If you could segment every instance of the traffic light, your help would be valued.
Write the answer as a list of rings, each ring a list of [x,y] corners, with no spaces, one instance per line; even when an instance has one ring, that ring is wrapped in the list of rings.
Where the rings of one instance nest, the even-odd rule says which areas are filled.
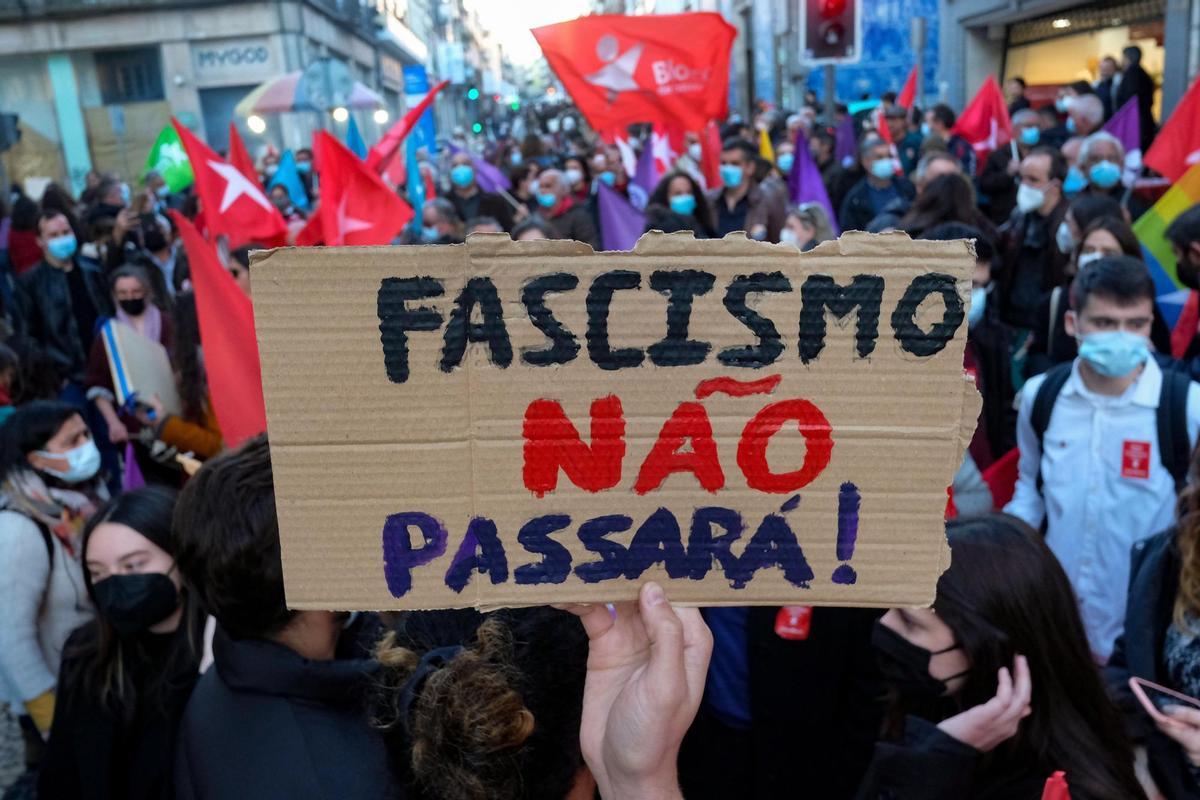
[[[476,134],[482,133],[483,129],[483,125],[479,122],[475,122],[472,126],[472,131]]]
[[[519,100],[515,100],[509,105],[513,111],[520,111],[520,104]]]
[[[468,88],[467,95],[466,95],[468,100],[475,101],[479,99],[480,95],[480,91],[475,87]]]
[[[860,0],[805,0],[804,31],[804,60],[810,63],[854,62],[859,60],[860,18]]]

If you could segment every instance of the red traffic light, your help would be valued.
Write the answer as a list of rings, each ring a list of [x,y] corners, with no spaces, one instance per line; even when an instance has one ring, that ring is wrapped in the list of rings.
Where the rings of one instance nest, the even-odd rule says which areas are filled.
[[[817,0],[818,10],[821,17],[826,19],[839,16],[845,12],[847,3],[846,0]]]

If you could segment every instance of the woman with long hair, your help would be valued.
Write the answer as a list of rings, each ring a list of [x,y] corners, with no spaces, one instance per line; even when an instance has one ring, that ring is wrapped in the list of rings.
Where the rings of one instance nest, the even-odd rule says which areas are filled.
[[[1072,800],[1133,800],[1146,797],[1134,773],[1134,757],[1116,709],[1108,699],[1091,655],[1070,583],[1055,557],[1036,532],[1013,517],[992,514],[949,522],[946,527],[952,555],[950,566],[939,580],[932,609],[892,609],[878,622],[873,641],[884,677],[891,688],[891,723],[860,786],[858,798],[921,798],[927,800],[1037,800],[1055,771],[1065,772]],[[620,784],[657,788],[656,797],[679,798],[672,755],[695,711],[708,659],[701,625],[682,609],[668,616],[660,588],[645,586],[637,610],[619,604],[614,618],[604,606],[578,608],[591,640],[581,733],[584,755],[602,790]],[[796,797],[804,796],[800,778]]]
[[[665,175],[659,182],[647,201],[647,214],[650,215],[654,209],[667,209],[685,219],[690,227],[698,238],[712,238],[716,235],[709,203],[699,183],[687,172],[676,170]]]
[[[909,233],[912,237],[917,238],[926,230],[947,222],[959,222],[977,227],[994,240],[996,236],[996,228],[977,208],[974,190],[967,178],[957,172],[939,176],[926,184],[909,209],[900,220],[896,227]]]
[[[176,492],[162,487],[148,487],[120,495],[97,512],[83,532],[82,545],[87,593],[98,610],[97,618],[75,630],[68,641],[60,674],[54,719],[39,782],[39,796],[102,800],[163,800],[174,797],[173,748],[178,724],[198,675],[204,624],[203,610],[185,590],[174,560],[171,528]]]
[[[23,718],[28,764],[36,763],[43,736],[49,729],[54,709],[56,683],[65,642],[72,631],[93,615],[81,566],[81,533],[86,522],[108,497],[99,470],[101,456],[77,407],[58,402],[36,401],[17,409],[0,429],[0,619],[0,696]]]
[[[1176,526],[1134,545],[1124,630],[1104,671],[1110,688],[1125,715],[1128,727],[1137,742],[1146,748],[1149,771],[1159,791],[1168,799],[1200,797],[1200,712],[1181,702],[1164,710],[1170,721],[1155,721],[1133,695],[1128,681],[1132,676],[1159,684],[1194,698],[1200,698],[1200,457],[1194,457],[1189,482],[1179,496]]]

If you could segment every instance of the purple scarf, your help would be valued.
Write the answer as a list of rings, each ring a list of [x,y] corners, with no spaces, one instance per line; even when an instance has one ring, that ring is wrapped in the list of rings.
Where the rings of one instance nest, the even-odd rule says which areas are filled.
[[[138,331],[153,341],[161,343],[162,327],[162,316],[158,307],[147,300],[147,305],[142,319],[144,330]],[[138,330],[132,318],[118,305],[116,311],[116,319],[121,323]]]

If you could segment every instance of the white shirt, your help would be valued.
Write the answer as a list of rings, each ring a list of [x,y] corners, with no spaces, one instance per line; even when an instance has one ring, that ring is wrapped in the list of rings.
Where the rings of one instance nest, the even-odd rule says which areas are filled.
[[[1158,364],[1149,358],[1140,377],[1119,397],[1096,394],[1083,384],[1077,359],[1052,411],[1044,437],[1045,452],[1039,447],[1030,419],[1033,402],[1045,376],[1034,377],[1023,388],[1018,420],[1019,476],[1014,496],[1004,510],[1037,528],[1046,520],[1046,542],[1062,565],[1076,593],[1091,648],[1096,656],[1107,659],[1124,622],[1132,544],[1173,524],[1176,495],[1174,479],[1163,465],[1159,451],[1156,415],[1163,376]],[[1200,420],[1200,385],[1191,384],[1187,398],[1187,426],[1190,449],[1195,447]],[[1036,484],[1039,465],[1044,482],[1040,494]]]

